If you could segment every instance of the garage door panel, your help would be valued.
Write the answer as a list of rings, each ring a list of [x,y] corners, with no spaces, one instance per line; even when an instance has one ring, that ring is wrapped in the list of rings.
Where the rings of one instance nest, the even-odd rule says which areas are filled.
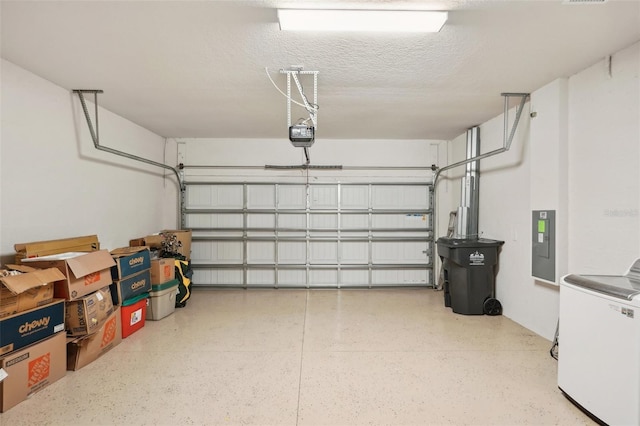
[[[242,264],[243,252],[243,243],[240,241],[197,241],[192,244],[192,260],[194,263],[215,264],[227,264],[232,263]]]
[[[337,242],[310,242],[309,246],[310,250],[309,260],[311,264],[338,264],[338,246]]]
[[[307,200],[306,193],[306,185],[278,185],[278,201],[277,208],[282,210],[291,209],[305,209]]]
[[[369,185],[344,185],[341,189],[341,195],[340,204],[343,209],[368,209],[369,205]]]
[[[401,264],[414,263],[418,264],[425,263],[426,254],[424,252],[426,249],[426,243],[418,242],[410,242],[395,241],[393,242],[376,242],[372,244],[372,260],[374,263],[389,264]]]
[[[284,270],[278,270],[277,277],[278,275],[278,287],[302,287],[306,286],[307,276],[306,269],[288,269]]]
[[[428,190],[421,186],[387,185],[382,186],[372,186],[372,207],[379,209],[429,209],[429,203]]]
[[[193,230],[192,256],[193,266],[198,272],[197,285],[276,287],[346,287],[402,285],[432,285],[432,259],[426,255],[433,250],[430,203],[431,185],[415,183],[320,183],[302,184],[280,183],[233,183],[185,182],[187,189],[182,221]]]
[[[342,264],[368,264],[368,250],[369,246],[367,242],[341,242],[340,247],[341,251],[340,256]]]
[[[376,270],[372,271],[372,284],[382,286],[403,286],[426,285],[431,285],[428,281],[426,269],[391,269],[387,270]]]
[[[395,229],[393,230],[412,228],[412,229],[425,228],[427,227],[426,219],[426,215],[409,213],[402,213],[398,214],[378,214],[372,216],[372,227],[375,229],[385,228],[383,229]]]
[[[188,228],[243,228],[243,214],[237,214],[215,213],[209,214],[199,213],[197,214],[191,214],[187,215],[187,224]]]
[[[338,228],[338,214],[310,214],[310,227],[313,229],[324,229],[333,230]]]
[[[309,204],[311,210],[318,209],[336,209],[338,206],[338,187],[335,185],[315,185],[310,188],[310,199]]]
[[[306,264],[306,242],[288,242],[278,242],[278,263],[283,264]]]
[[[279,213],[277,222],[279,229],[306,229],[307,225],[306,224],[306,214],[292,214],[294,213],[287,214],[283,213]]]
[[[267,287],[271,288],[275,286],[276,283],[275,280],[276,275],[274,269],[249,269],[247,272],[247,285],[254,287]]]
[[[188,186],[185,195],[186,207],[190,209],[205,209],[215,205],[218,208],[225,208],[229,209],[236,208],[242,208],[244,202],[243,185],[198,185]]]
[[[322,269],[318,270],[309,270],[309,287],[335,287],[338,280],[338,273],[337,269]]]
[[[249,185],[247,187],[247,208],[252,209],[271,209],[275,207],[275,187],[271,185]]]
[[[254,228],[261,228],[266,229],[268,228],[275,229],[276,225],[276,218],[275,214],[268,214],[249,213],[247,216],[247,226],[249,229]]]
[[[194,270],[194,274],[192,279],[193,285],[209,285],[222,286],[237,287],[243,285],[243,271],[240,269],[202,269],[198,268]]]
[[[366,268],[362,270],[340,270],[340,280],[341,286],[348,287],[365,287],[369,286],[369,272]]]
[[[341,230],[358,229],[369,229],[369,214],[343,214],[341,217]]]
[[[248,241],[247,244],[247,259],[249,264],[274,264],[276,259],[275,256],[275,242],[263,241]]]

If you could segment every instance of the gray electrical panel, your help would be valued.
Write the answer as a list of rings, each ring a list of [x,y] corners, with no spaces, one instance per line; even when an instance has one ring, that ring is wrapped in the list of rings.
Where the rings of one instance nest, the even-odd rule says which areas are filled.
[[[534,210],[532,213],[532,277],[556,283],[556,268],[555,261],[556,257],[555,222],[555,210]]]

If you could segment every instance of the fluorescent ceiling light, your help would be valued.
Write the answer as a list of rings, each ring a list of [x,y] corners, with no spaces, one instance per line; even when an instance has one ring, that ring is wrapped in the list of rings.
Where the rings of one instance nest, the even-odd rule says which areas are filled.
[[[302,31],[357,31],[380,32],[439,32],[447,19],[449,13],[441,11],[408,11],[386,10],[322,10],[300,9],[278,9],[278,16],[281,30]]]

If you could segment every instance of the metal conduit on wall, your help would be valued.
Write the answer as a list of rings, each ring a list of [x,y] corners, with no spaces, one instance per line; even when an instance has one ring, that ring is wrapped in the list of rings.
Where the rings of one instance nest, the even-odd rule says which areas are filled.
[[[182,178],[178,169],[174,167],[145,158],[111,148],[100,145],[99,138],[99,121],[97,95],[104,92],[101,90],[91,90],[77,89],[72,92],[78,94],[91,137],[95,148],[99,150],[130,159],[172,171],[175,174],[180,191],[178,198],[178,211],[181,211],[182,207],[183,192],[185,188]],[[92,122],[84,96],[85,93],[91,93],[94,95],[95,117],[95,130]],[[180,227],[180,218],[176,226]]]

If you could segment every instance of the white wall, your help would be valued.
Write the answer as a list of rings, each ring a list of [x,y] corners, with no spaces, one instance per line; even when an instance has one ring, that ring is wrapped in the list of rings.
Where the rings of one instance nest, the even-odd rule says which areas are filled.
[[[45,80],[3,59],[1,79],[2,107],[1,142],[0,253],[5,260],[12,257],[15,243],[97,234],[103,248],[111,249],[128,245],[128,239],[175,226],[175,198],[169,200],[176,190],[175,178],[163,178],[165,170],[96,150],[93,146],[77,95]],[[101,108],[100,113],[100,136],[102,145],[162,162],[165,148],[165,139]],[[88,105],[93,115],[93,104]]]
[[[309,179],[339,181],[347,177],[366,179],[382,179],[391,178],[423,181],[431,178],[432,170],[381,170],[377,169],[355,170],[349,168],[356,167],[374,168],[379,167],[406,167],[429,168],[432,164],[446,161],[446,142],[437,140],[330,140],[317,139],[309,150],[311,165],[342,165],[344,170],[309,170]],[[299,170],[265,170],[264,165],[291,166],[302,165],[305,161],[303,149],[293,147],[288,140],[284,126],[283,139],[229,139],[185,138],[176,140],[179,152],[178,161],[190,166],[196,165],[237,167],[237,169],[200,170],[186,169],[187,174],[206,176],[206,175],[227,176],[231,179],[244,179],[253,175],[262,177],[266,176],[275,179],[306,179],[307,172]],[[247,166],[252,168],[241,168]]]
[[[533,92],[517,131],[510,151],[481,161],[480,194],[480,231],[483,237],[504,240],[496,282],[497,296],[502,302],[505,315],[546,338],[552,339],[558,316],[558,287],[531,278],[531,209],[555,209],[557,216],[557,284],[563,273],[604,274],[623,274],[635,258],[640,257],[640,133],[640,42],[613,55],[609,72],[608,61],[604,60],[566,79],[559,79]],[[481,124],[482,153],[502,146],[503,115]],[[462,136],[452,141],[451,162],[463,159],[466,139]],[[454,207],[460,201],[454,198]]]
[[[640,42],[612,56],[610,71],[606,59],[574,76],[569,81],[569,234],[569,267],[571,272],[601,274],[619,274],[624,272],[635,258],[640,257],[640,161]]]

